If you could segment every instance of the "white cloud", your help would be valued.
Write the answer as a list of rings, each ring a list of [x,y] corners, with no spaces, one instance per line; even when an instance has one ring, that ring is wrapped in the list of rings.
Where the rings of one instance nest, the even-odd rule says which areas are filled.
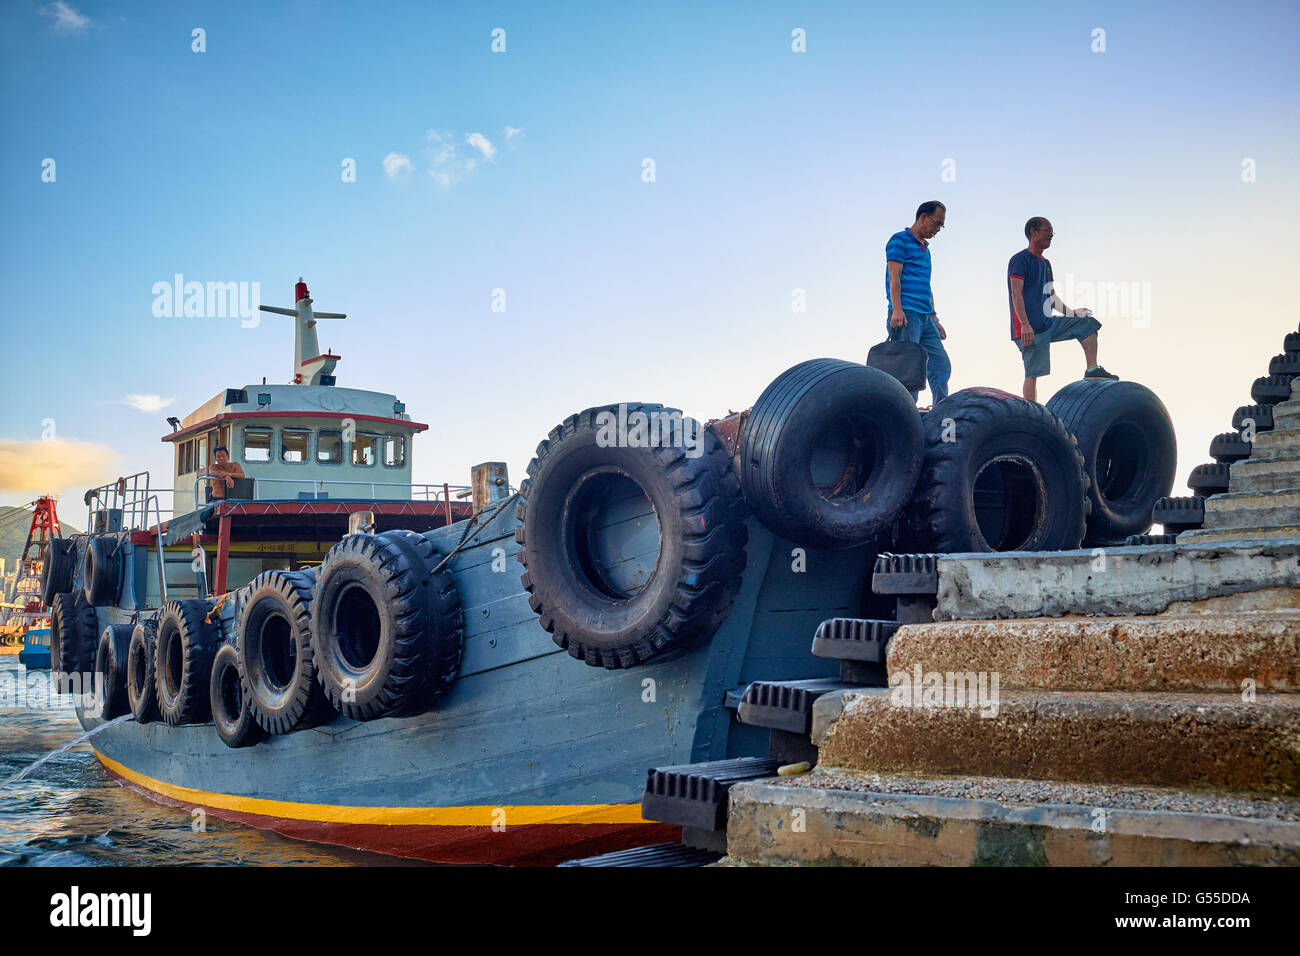
[[[23,492],[36,494],[74,486],[89,487],[102,484],[111,479],[116,457],[109,448],[96,444],[61,440],[51,441],[22,441],[0,440],[0,492],[11,493]]]
[[[486,160],[491,161],[494,157],[496,153],[496,149],[490,141],[482,134],[477,132],[473,132],[466,135],[466,142],[471,146],[479,150],[483,155]]]
[[[53,27],[57,32],[66,33],[75,33],[83,31],[91,22],[89,17],[85,16],[62,0],[56,0],[42,8],[42,13],[54,20]]]
[[[468,176],[475,168],[475,160],[462,158],[458,153],[455,136],[449,131],[430,129],[426,133],[426,149],[430,178],[440,190],[445,190]]]
[[[157,394],[129,394],[124,396],[122,403],[142,412],[149,413],[157,413],[174,403],[176,399],[171,397],[165,399]]]
[[[505,134],[507,142],[509,142],[519,135],[523,133],[522,129],[507,125],[505,128]]]
[[[386,174],[389,179],[395,179],[402,171],[410,172],[413,167],[409,156],[391,151],[382,161],[383,166]]]

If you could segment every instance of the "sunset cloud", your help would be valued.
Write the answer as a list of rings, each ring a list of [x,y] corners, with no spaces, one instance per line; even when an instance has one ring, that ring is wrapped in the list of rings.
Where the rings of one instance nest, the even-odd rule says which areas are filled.
[[[50,441],[24,441],[0,440],[0,493],[46,493],[69,487],[94,487],[112,480],[116,457],[108,447],[97,444],[62,440]]]

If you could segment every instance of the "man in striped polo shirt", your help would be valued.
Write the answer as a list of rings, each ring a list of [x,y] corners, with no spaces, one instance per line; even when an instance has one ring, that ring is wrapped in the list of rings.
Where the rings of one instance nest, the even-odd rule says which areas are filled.
[[[921,345],[927,352],[927,376],[934,405],[947,397],[951,364],[943,344],[947,334],[937,319],[931,289],[931,262],[928,243],[945,225],[946,209],[939,201],[928,201],[919,206],[913,225],[891,236],[886,247],[886,294],[890,311],[887,323],[889,331],[901,328],[906,339]],[[911,393],[915,401],[918,393]]]

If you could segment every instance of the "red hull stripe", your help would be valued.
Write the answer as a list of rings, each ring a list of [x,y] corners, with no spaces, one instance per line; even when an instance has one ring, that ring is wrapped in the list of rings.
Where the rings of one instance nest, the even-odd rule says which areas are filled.
[[[438,862],[525,865],[550,865],[570,859],[659,842],[675,842],[681,835],[678,827],[643,820],[637,804],[620,805],[406,808],[356,807],[284,802],[213,793],[172,785],[135,772],[96,751],[96,756],[109,772],[133,789],[158,802],[187,809],[200,807],[220,818],[304,840]]]

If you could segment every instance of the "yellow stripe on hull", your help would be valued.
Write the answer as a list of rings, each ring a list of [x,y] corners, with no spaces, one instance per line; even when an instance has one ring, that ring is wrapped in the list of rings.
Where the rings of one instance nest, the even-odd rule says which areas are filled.
[[[177,801],[226,811],[321,823],[364,824],[368,825],[473,826],[492,827],[495,813],[503,810],[509,825],[546,824],[634,824],[651,822],[642,817],[640,804],[583,805],[462,806],[456,807],[361,807],[289,802],[208,792],[179,786],[156,780],[130,769],[95,750],[96,757],[110,771],[138,786]]]

